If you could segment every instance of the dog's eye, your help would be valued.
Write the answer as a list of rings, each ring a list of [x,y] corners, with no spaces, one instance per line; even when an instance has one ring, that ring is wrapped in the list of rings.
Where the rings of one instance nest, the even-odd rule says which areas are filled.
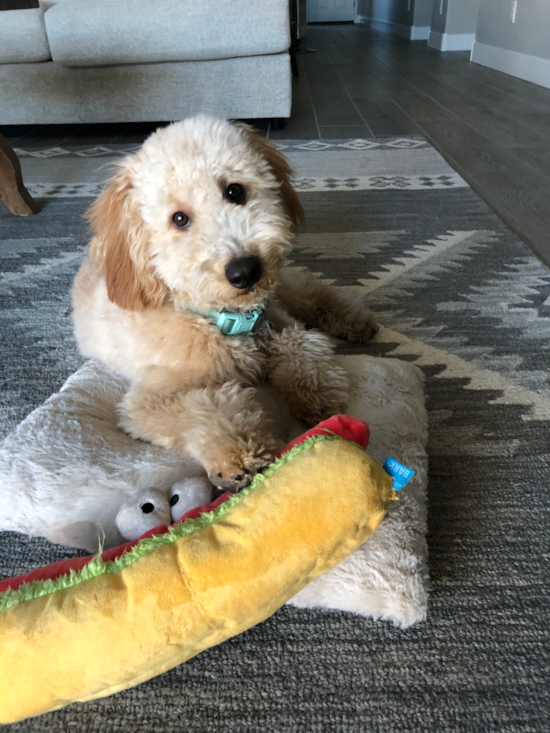
[[[150,502],[145,502],[141,507],[142,511],[146,514],[150,513],[155,510],[154,509],[154,505]]]
[[[170,500],[170,506],[174,506],[179,502],[179,498],[180,498],[178,494],[173,494]]]
[[[177,212],[173,215],[172,220],[175,226],[180,229],[186,228],[190,223],[190,219],[185,213],[181,212]]]
[[[237,183],[230,183],[226,190],[226,195],[229,200],[234,203],[239,204],[245,204],[246,193],[245,189],[241,184]]]

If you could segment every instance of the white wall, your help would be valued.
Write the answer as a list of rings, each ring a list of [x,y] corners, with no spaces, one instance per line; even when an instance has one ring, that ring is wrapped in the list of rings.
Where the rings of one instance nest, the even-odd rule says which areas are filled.
[[[431,25],[431,21],[433,4],[433,0],[415,0],[414,5],[414,16],[413,25],[416,27],[428,27]]]
[[[427,39],[433,0],[358,0],[358,15],[376,29],[416,40]]]
[[[541,85],[550,88],[550,0],[518,0],[515,24],[511,22],[511,14],[512,0],[481,0],[480,5],[476,38],[472,53],[472,61]]]
[[[445,33],[448,7],[448,0],[434,0],[432,12],[431,26],[431,30],[441,34]]]
[[[442,51],[453,50],[471,50],[475,37],[480,0],[434,0],[430,37],[428,42],[430,46]]]
[[[494,0],[482,0],[480,8],[476,41],[484,44],[550,60],[550,0],[518,0],[516,16],[516,23],[511,23],[510,16],[512,1]]]
[[[480,0],[449,0],[447,24],[446,29],[447,34],[471,34],[475,35],[477,24],[480,4]]]
[[[410,10],[408,0],[362,0],[359,5],[359,14],[367,18],[384,22],[411,26],[413,21],[414,9],[413,1],[410,4]]]

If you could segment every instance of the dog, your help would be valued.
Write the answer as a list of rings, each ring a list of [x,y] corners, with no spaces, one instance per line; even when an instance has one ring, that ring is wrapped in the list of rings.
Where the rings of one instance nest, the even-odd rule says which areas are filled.
[[[221,490],[238,491],[275,458],[276,442],[255,388],[266,379],[286,398],[293,416],[311,426],[345,409],[347,394],[347,376],[335,362],[330,336],[363,343],[377,331],[376,320],[362,298],[327,286],[309,274],[282,269],[305,214],[292,184],[292,170],[284,156],[247,126],[202,115],[156,130],[136,153],[123,159],[88,214],[94,236],[72,288],[75,339],[83,355],[97,359],[128,380],[131,386],[119,406],[120,427],[134,437],[172,449],[202,464],[213,484]]]

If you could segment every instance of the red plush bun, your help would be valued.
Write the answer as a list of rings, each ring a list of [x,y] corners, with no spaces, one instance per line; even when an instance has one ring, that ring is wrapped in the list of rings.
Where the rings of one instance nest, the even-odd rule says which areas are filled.
[[[336,434],[340,436],[345,440],[354,442],[360,446],[363,450],[366,450],[370,437],[370,431],[368,425],[363,421],[346,415],[340,414],[327,419],[289,443],[278,454],[279,457],[287,452],[296,445],[304,442],[307,438],[318,435],[327,434]]]

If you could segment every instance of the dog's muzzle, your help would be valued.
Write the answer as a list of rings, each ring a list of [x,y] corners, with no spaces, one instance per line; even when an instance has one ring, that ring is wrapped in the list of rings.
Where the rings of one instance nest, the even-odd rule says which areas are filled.
[[[260,260],[254,256],[247,256],[249,257],[240,258],[233,260],[226,266],[225,273],[226,278],[231,285],[238,289],[246,289],[251,287],[260,280],[262,273],[262,268]]]

